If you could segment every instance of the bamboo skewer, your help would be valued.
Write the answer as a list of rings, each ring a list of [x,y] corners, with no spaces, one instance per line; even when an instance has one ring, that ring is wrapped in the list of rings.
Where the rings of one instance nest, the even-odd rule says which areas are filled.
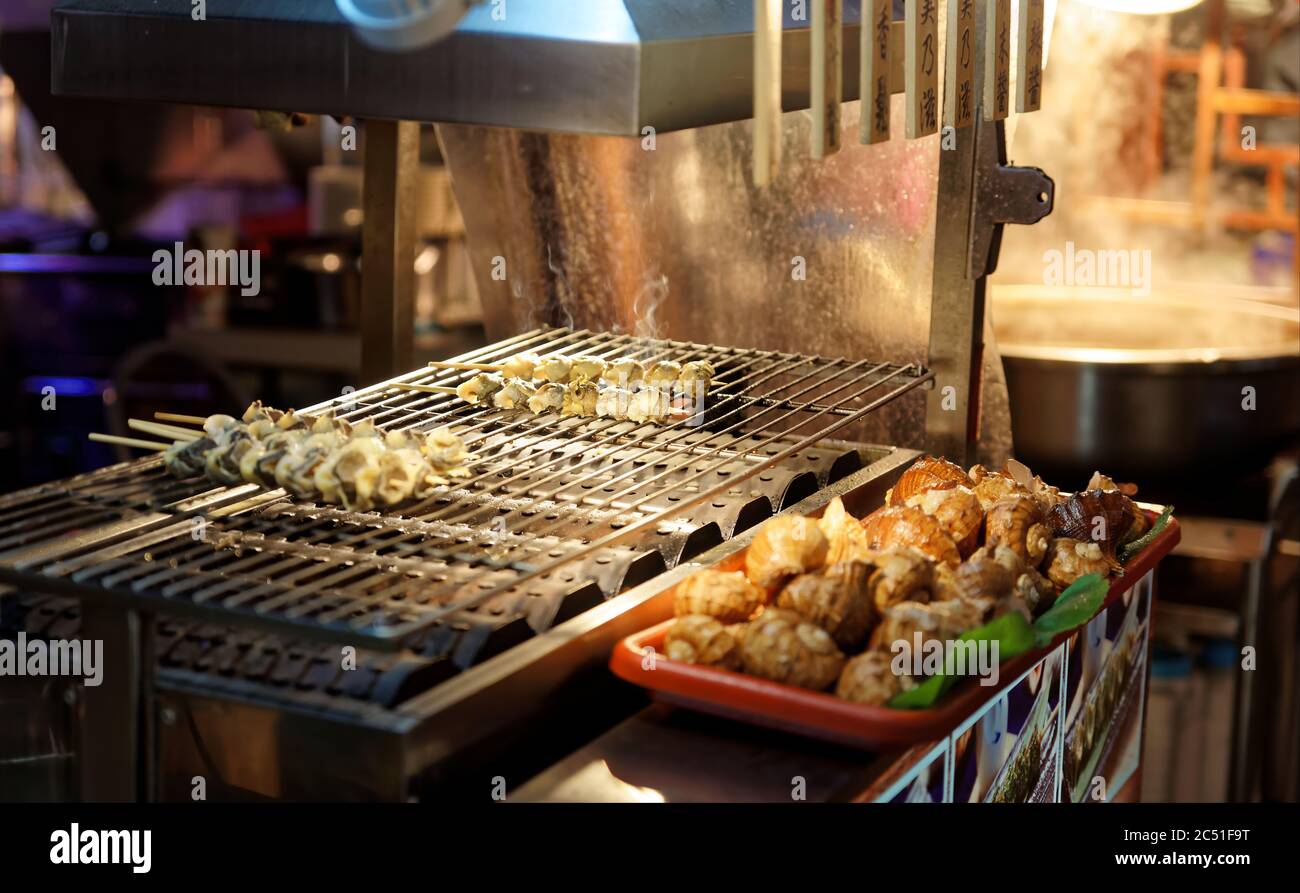
[[[162,443],[127,437],[92,432],[87,437],[92,441],[162,452],[170,448],[173,444]]]
[[[158,436],[169,438],[173,440],[190,441],[203,437],[203,432],[179,427],[135,419],[128,419],[128,425],[131,429]]]
[[[410,383],[395,383],[394,386],[400,389],[416,391],[425,393],[442,394],[449,394],[453,395],[457,393],[455,388],[436,386],[423,385]]]
[[[163,421],[180,422],[188,424],[202,426],[207,420],[203,417],[163,412],[155,412],[154,415],[156,419]]]
[[[504,365],[475,363],[468,363],[448,361],[431,361],[427,364],[431,367],[476,371],[499,372],[504,369]]]

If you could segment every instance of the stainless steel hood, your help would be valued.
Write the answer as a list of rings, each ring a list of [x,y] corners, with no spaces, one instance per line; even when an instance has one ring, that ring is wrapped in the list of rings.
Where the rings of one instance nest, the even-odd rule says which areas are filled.
[[[752,1],[735,0],[512,0],[499,21],[492,2],[477,3],[447,39],[412,52],[387,52],[367,46],[329,0],[208,0],[206,21],[193,21],[191,0],[69,0],[52,13],[53,90],[58,94],[260,108],[327,114],[488,125],[606,135],[640,135],[647,125],[663,132],[749,118],[752,107]],[[786,4],[783,58],[784,109],[809,107],[809,26],[792,18],[794,6]],[[844,65],[845,100],[857,99],[859,1],[845,0]],[[894,83],[901,85],[901,53],[896,53]]]

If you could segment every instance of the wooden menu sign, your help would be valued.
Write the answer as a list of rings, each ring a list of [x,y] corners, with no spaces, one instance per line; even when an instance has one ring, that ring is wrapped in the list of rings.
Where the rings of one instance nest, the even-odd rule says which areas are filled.
[[[1016,111],[1020,113],[1037,111],[1041,106],[1043,41],[1044,37],[1044,0],[1018,0],[1018,43]]]
[[[976,19],[975,0],[947,0],[947,23],[944,101],[944,125],[960,129],[973,125],[977,102],[974,93],[974,82],[976,43]]]
[[[986,11],[985,28],[985,51],[983,85],[984,120],[1001,120],[1007,118],[1010,110],[1011,0],[989,0]]]
[[[814,159],[819,159],[838,151],[840,147],[840,113],[842,101],[842,0],[813,0],[812,14],[811,91],[811,108],[813,116],[811,139],[811,154]]]
[[[781,83],[782,23],[781,0],[755,0],[753,97],[754,102],[753,177],[756,186],[768,186],[776,177],[781,158]]]
[[[938,81],[937,34],[938,0],[906,0],[905,15],[905,89],[907,109],[906,118],[906,137],[912,139],[935,133],[938,129]]]
[[[888,141],[890,137],[891,93],[890,74],[891,54],[892,0],[862,0],[860,63],[860,95],[861,105],[859,139],[864,144]]]

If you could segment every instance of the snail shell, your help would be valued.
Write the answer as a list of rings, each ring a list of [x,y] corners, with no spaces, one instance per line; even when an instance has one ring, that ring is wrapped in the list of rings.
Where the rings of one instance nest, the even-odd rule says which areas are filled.
[[[848,513],[839,497],[835,497],[827,506],[817,524],[828,541],[827,564],[856,560],[868,560],[874,553],[867,540],[866,534],[858,520]]]
[[[1062,589],[1067,587],[1080,577],[1090,573],[1099,573],[1104,577],[1109,573],[1110,566],[1099,543],[1064,537],[1058,537],[1051,540],[1046,555],[1046,576],[1054,584]]]
[[[897,546],[913,546],[938,561],[955,565],[960,564],[961,556],[956,544],[936,518],[913,506],[893,506],[874,513],[862,522],[869,544],[876,549],[885,549]]]
[[[1047,547],[1050,529],[1043,521],[1041,509],[1037,501],[1030,497],[1022,494],[1007,497],[998,501],[989,509],[985,519],[986,544],[1005,546],[1015,553],[1027,566],[1036,566],[1041,562]]]
[[[1042,613],[1052,606],[1056,600],[1058,592],[1053,583],[1036,569],[1028,568],[1016,579],[1015,588],[1015,595],[1023,600],[1031,615],[1036,616]]]
[[[961,598],[947,601],[924,604],[917,602],[903,602],[892,606],[885,611],[871,638],[871,649],[890,651],[895,642],[904,641],[910,648],[916,645],[915,634],[920,634],[922,644],[932,640],[943,641],[955,640],[964,631],[978,625],[982,620],[984,612],[980,607]]]
[[[983,471],[972,490],[986,512],[1000,500],[1013,496],[1030,495],[1027,489],[1010,477],[998,473]]]
[[[984,509],[972,490],[964,486],[956,486],[945,489],[935,489],[910,497],[905,504],[918,508],[937,519],[943,528],[955,542],[962,557],[968,557],[977,548],[984,517]]]
[[[874,570],[868,583],[868,593],[878,612],[882,612],[892,605],[905,601],[927,602],[934,579],[935,563],[924,553],[912,547],[897,547],[877,553]]]
[[[871,705],[882,706],[898,693],[916,685],[910,676],[894,673],[891,655],[884,651],[867,651],[849,660],[842,671],[836,686],[836,695],[842,699]]]
[[[1087,490],[1073,495],[1048,513],[1046,520],[1054,536],[1090,541],[1097,543],[1111,569],[1121,569],[1115,554],[1118,546],[1124,539],[1134,522],[1134,513],[1130,510],[1131,500],[1119,491]]]
[[[867,583],[873,567],[865,562],[851,561],[830,566],[823,573],[803,575],[794,578],[780,593],[777,603],[780,607],[794,611],[806,620],[827,631],[841,648],[850,648],[861,645],[876,617],[874,604],[867,594]]]
[[[739,640],[718,619],[705,615],[689,615],[678,618],[665,635],[665,654],[670,659],[689,663],[733,669],[739,669],[741,657]]]
[[[999,599],[1012,592],[1016,581],[1016,574],[1003,563],[998,561],[994,555],[996,547],[982,549],[955,570],[956,583],[965,598],[988,598]]]
[[[747,550],[745,572],[749,579],[769,592],[774,590],[788,577],[818,569],[825,563],[828,543],[816,520],[798,515],[776,517],[764,524]]]
[[[706,615],[714,617],[725,624],[746,621],[766,602],[766,591],[750,582],[741,571],[725,572],[714,570],[702,570],[685,579],[676,587],[674,595],[674,612],[677,616],[692,615]]]
[[[748,625],[742,648],[742,667],[746,673],[779,682],[817,690],[825,689],[837,680],[846,660],[828,632],[806,621],[793,611],[768,608],[759,618]]]
[[[893,506],[908,504],[911,498],[929,491],[947,489],[959,486],[969,488],[973,485],[971,479],[961,467],[943,458],[926,456],[916,461],[904,471],[895,485],[887,494],[886,505]]]

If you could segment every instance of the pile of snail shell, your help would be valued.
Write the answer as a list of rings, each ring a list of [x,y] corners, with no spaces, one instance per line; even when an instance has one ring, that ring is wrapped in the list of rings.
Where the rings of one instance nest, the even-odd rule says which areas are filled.
[[[1002,472],[976,465],[968,471],[943,458],[923,457],[908,468],[886,496],[885,505],[860,520],[849,513],[837,496],[819,518],[783,514],[765,523],[747,550],[743,571],[700,570],[674,588],[675,621],[665,637],[665,654],[671,659],[736,671],[801,688],[832,691],[843,699],[881,706],[919,681],[894,667],[892,643],[955,639],[965,631],[1014,610],[1031,619],[1049,608],[1063,589],[1083,575],[1121,573],[1116,550],[1147,532],[1148,518],[1119,486],[1098,472],[1083,491],[1066,496],[1012,461]]]

